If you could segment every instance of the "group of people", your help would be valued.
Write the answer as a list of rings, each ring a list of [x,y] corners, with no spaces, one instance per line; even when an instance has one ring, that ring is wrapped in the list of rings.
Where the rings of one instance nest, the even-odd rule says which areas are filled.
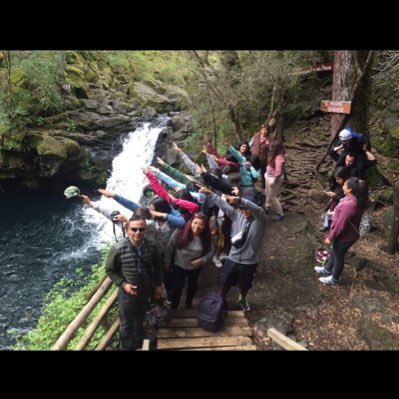
[[[376,159],[370,150],[370,146],[366,136],[353,132],[349,129],[343,129],[339,134],[340,143],[329,153],[336,162],[336,166],[330,184],[330,190],[325,192],[330,200],[323,218],[324,222],[321,231],[329,232],[323,243],[330,248],[328,259],[324,266],[315,266],[314,270],[322,276],[318,280],[325,285],[337,285],[344,267],[344,258],[349,249],[360,237],[359,228],[362,216],[370,204],[368,184],[365,179],[365,173],[368,167],[376,163]]]
[[[269,125],[263,125],[249,142],[242,142],[236,148],[225,142],[229,152],[221,157],[206,136],[203,151],[206,155],[208,166],[193,162],[183,150],[173,143],[173,149],[179,153],[185,165],[194,177],[189,176],[157,157],[158,168],[152,166],[144,167],[143,172],[150,182],[143,191],[141,203],[137,203],[108,190],[98,190],[104,197],[113,199],[134,213],[130,216],[119,214],[112,216],[96,202],[92,202],[88,196],[81,195],[83,202],[92,207],[123,227],[126,237],[112,245],[106,263],[106,273],[119,289],[118,297],[120,316],[120,350],[135,350],[141,347],[144,332],[143,324],[151,297],[159,300],[164,296],[174,310],[179,307],[186,280],[187,284],[185,307],[190,309],[197,290],[199,276],[203,268],[213,260],[217,267],[223,266],[220,293],[227,307],[226,299],[231,287],[238,286],[240,293],[239,304],[244,311],[251,311],[247,296],[252,285],[259,261],[259,252],[270,210],[276,212],[271,220],[280,221],[285,217],[279,200],[286,159],[284,147],[281,142],[269,137]],[[342,190],[341,194],[334,191],[327,193],[336,203],[326,244],[333,245],[332,254],[324,267],[316,267],[315,271],[323,276],[319,280],[325,284],[336,284],[343,269],[343,258],[348,249],[358,238],[357,230],[362,213],[368,206],[368,193],[366,183],[357,177],[352,177],[343,166],[334,173],[336,183]],[[265,196],[260,196],[255,183],[260,177]],[[339,160],[344,159],[348,154],[339,154]]]
[[[144,188],[141,200],[137,203],[109,190],[98,189],[103,196],[114,200],[134,213],[130,216],[119,213],[113,214],[99,202],[93,201],[86,195],[79,195],[85,204],[92,207],[114,222],[122,226],[126,236],[113,244],[106,261],[106,273],[118,287],[118,298],[120,318],[120,350],[135,350],[141,347],[144,332],[143,325],[150,300],[159,300],[164,296],[174,310],[179,307],[186,280],[187,288],[184,306],[190,309],[197,290],[199,276],[203,268],[213,260],[217,266],[223,266],[221,294],[227,307],[226,298],[231,287],[238,286],[240,294],[239,304],[244,311],[252,310],[246,298],[252,285],[259,260],[258,255],[267,219],[268,208],[274,208],[278,220],[282,220],[283,212],[278,197],[283,175],[285,158],[283,146],[277,141],[269,138],[267,125],[263,125],[250,142],[244,142],[235,148],[225,141],[229,152],[221,157],[206,137],[204,148],[208,162],[207,166],[193,162],[175,143],[172,147],[179,153],[185,165],[194,177],[189,176],[157,157],[158,168],[151,166],[142,168],[150,184]],[[266,201],[262,203],[255,182],[261,175],[266,189]]]

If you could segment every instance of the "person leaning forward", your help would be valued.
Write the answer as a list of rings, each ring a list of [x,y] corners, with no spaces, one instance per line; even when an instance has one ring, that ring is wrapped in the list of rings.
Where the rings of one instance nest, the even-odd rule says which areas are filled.
[[[162,264],[159,252],[155,244],[145,238],[146,222],[143,217],[134,215],[126,225],[127,237],[113,245],[110,249],[106,263],[106,272],[109,278],[119,287],[118,298],[120,321],[120,350],[136,350],[142,346],[144,331],[143,324],[149,305],[149,300],[153,294],[159,300],[162,292]]]

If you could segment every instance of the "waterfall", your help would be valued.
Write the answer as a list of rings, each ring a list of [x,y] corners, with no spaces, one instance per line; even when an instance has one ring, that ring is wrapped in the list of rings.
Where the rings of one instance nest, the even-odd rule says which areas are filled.
[[[150,127],[150,123],[145,123],[134,131],[129,133],[124,139],[122,152],[113,159],[111,175],[106,184],[106,189],[114,192],[137,203],[141,197],[143,187],[149,183],[141,168],[150,165],[153,158],[155,146],[159,135],[166,125],[168,117],[161,117],[156,127]],[[88,239],[78,248],[73,249],[64,255],[69,258],[80,258],[88,251],[93,249],[93,247],[99,250],[104,247],[107,242],[114,242],[115,238],[113,232],[112,222],[90,207],[85,206],[75,211],[79,213],[75,219],[73,228],[83,229],[86,230]],[[112,199],[101,197],[99,200],[102,207],[112,211],[117,210],[130,218],[132,211],[125,208]],[[76,220],[81,220],[80,226],[77,226]],[[118,225],[116,232],[120,233],[121,231]]]

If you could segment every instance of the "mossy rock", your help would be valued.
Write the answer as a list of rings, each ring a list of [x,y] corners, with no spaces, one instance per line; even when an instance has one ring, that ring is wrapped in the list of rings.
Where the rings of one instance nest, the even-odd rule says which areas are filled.
[[[365,176],[369,186],[373,188],[385,186],[389,183],[385,177],[383,176],[379,170],[376,165],[372,165],[371,167],[367,169]]]
[[[374,322],[368,319],[364,319],[362,322],[361,329],[362,334],[365,338],[371,350],[399,350],[399,335],[395,335],[386,329],[380,326]]]
[[[19,152],[23,150],[25,135],[26,137],[26,133],[24,132],[7,131],[2,134],[1,147],[1,149],[6,151]]]
[[[76,141],[66,138],[45,136],[37,148],[38,154],[42,157],[56,157],[61,158],[65,160],[70,156],[77,155],[80,151],[80,146]]]

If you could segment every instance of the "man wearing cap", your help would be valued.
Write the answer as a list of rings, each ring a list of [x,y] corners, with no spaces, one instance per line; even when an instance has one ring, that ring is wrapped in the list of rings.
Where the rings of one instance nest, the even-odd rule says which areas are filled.
[[[343,147],[342,153],[339,156],[337,160],[336,167],[341,166],[345,166],[345,159],[348,153],[355,154],[356,160],[357,176],[363,179],[367,165],[367,156],[364,149],[364,146],[367,142],[367,138],[365,135],[353,132],[348,129],[343,129],[339,134],[339,139],[341,140],[342,146],[335,148],[336,151]]]
[[[224,263],[222,279],[222,285],[221,296],[225,299],[231,287],[236,285],[240,290],[240,299],[239,303],[243,311],[250,311],[251,307],[246,300],[247,293],[251,287],[259,261],[258,254],[262,243],[267,219],[263,209],[255,204],[253,197],[239,197],[224,195],[229,203],[225,202],[221,197],[208,191],[208,198],[211,203],[219,207],[232,221],[232,245],[227,258]],[[238,210],[231,206],[237,204]],[[242,237],[236,240],[235,237]]]
[[[143,324],[149,305],[149,299],[153,295],[159,300],[162,292],[162,264],[160,254],[155,243],[145,238],[146,222],[142,216],[133,215],[126,225],[127,237],[113,245],[110,249],[106,263],[106,272],[108,276],[118,287],[118,301],[120,320],[120,350],[136,350],[142,346],[144,334]]]

